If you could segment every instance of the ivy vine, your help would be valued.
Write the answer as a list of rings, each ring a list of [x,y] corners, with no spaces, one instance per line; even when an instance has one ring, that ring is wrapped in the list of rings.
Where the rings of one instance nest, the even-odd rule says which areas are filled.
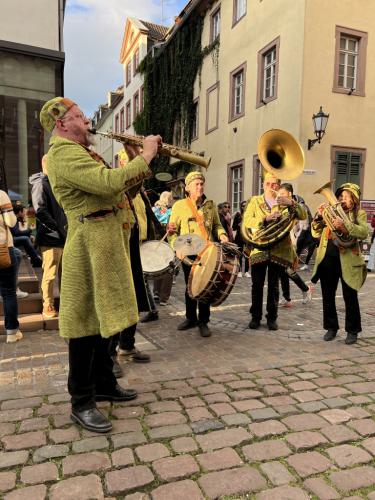
[[[144,98],[143,109],[137,116],[133,124],[136,133],[142,135],[159,134],[163,137],[163,142],[171,144],[182,144],[185,148],[190,145],[192,136],[194,120],[194,84],[201,71],[203,59],[211,53],[214,66],[218,72],[218,59],[219,43],[218,39],[206,47],[202,49],[201,41],[203,26],[203,18],[199,16],[192,16],[179,30],[167,46],[154,54],[150,52],[142,61],[138,69],[144,75]],[[156,171],[168,171],[168,159],[164,157],[159,157],[154,166]]]

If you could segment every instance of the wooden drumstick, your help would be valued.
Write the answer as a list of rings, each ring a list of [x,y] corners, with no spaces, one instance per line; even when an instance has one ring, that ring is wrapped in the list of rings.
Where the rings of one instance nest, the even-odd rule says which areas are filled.
[[[166,239],[168,235],[168,230],[163,237],[159,242],[157,246],[156,245],[156,250],[160,247],[161,243]]]

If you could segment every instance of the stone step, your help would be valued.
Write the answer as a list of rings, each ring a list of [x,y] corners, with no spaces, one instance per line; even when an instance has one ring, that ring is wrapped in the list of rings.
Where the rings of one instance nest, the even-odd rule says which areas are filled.
[[[20,325],[20,330],[23,331],[54,330],[58,330],[58,318],[45,318],[42,314],[22,314],[18,317]],[[4,319],[2,316],[0,319],[0,335],[5,333],[4,323]]]
[[[22,299],[18,299],[18,313],[19,315],[23,314],[42,313],[43,305],[42,301],[42,297],[40,293],[30,293],[28,297]],[[4,316],[3,304],[0,300],[0,316]],[[55,306],[58,310],[59,304],[59,296],[55,300]],[[24,291],[26,289],[19,287]]]
[[[30,278],[20,276],[18,283],[19,288],[23,291],[30,293],[38,293],[40,290],[40,286],[39,282],[37,278]]]

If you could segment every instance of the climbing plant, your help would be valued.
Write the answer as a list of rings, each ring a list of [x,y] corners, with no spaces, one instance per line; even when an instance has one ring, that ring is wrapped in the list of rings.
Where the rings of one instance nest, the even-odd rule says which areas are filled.
[[[182,144],[186,147],[190,144],[193,130],[194,114],[194,84],[202,66],[203,60],[208,54],[213,53],[213,62],[217,69],[219,44],[217,40],[202,50],[201,39],[204,19],[200,16],[192,16],[177,32],[164,48],[154,54],[150,52],[143,60],[138,68],[144,77],[144,100],[142,112],[138,114],[134,122],[135,132],[142,135],[153,134],[160,134],[163,138],[163,142],[174,144]],[[156,170],[167,170],[168,159],[162,157],[157,160]]]

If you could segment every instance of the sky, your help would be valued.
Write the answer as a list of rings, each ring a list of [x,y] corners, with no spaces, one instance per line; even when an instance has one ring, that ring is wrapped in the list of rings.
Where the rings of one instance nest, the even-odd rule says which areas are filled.
[[[188,0],[141,0],[67,0],[64,23],[65,76],[64,91],[65,95],[78,103],[87,116],[92,116],[99,105],[105,103],[107,99],[107,91],[115,89],[123,83],[122,65],[118,61],[127,17],[133,17],[168,26],[173,25],[174,19],[186,4]]]

